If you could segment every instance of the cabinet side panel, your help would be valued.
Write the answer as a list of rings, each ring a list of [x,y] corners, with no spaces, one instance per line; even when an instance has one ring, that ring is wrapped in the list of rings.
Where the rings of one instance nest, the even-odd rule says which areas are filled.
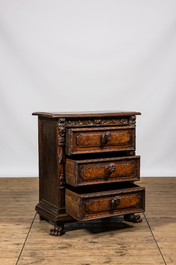
[[[52,204],[57,206],[57,156],[56,135],[56,122],[48,120],[43,120],[39,118],[39,185],[40,189],[39,193],[40,193],[39,197],[40,201],[44,200]]]

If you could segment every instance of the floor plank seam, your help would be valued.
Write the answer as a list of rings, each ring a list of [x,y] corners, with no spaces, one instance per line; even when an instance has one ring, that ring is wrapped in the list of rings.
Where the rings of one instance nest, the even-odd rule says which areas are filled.
[[[31,230],[35,219],[37,214],[36,212],[34,216],[34,217],[31,223],[29,230],[27,234],[24,242],[21,250],[19,256],[17,260],[16,265],[18,265],[18,263],[20,259],[24,248],[26,243]]]
[[[167,264],[161,251],[157,242],[157,240],[156,240],[152,230],[148,221],[146,217],[145,213],[143,213],[146,221],[151,232],[153,238],[159,251],[165,265],[167,265]]]

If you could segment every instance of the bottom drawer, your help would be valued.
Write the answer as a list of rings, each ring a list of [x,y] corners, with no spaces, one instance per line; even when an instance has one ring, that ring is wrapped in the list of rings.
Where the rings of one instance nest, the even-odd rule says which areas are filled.
[[[145,188],[136,185],[131,183],[127,184],[118,185],[117,189],[112,185],[108,187],[106,184],[106,191],[98,191],[103,188],[97,189],[93,188],[78,190],[80,189],[71,189],[73,190],[67,188],[65,194],[65,203],[66,213],[77,220],[82,221],[114,216],[132,213],[143,212],[145,209]]]

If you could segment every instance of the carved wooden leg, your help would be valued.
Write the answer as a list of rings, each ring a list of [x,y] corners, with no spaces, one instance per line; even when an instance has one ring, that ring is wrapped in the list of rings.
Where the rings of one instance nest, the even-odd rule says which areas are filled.
[[[134,215],[136,214],[126,214],[128,215],[124,215],[124,217],[125,221],[134,222],[134,223],[138,223],[142,222],[142,219],[139,214]]]
[[[64,224],[56,226],[54,226],[54,227],[50,229],[50,235],[55,236],[60,236],[64,234],[65,233],[64,230]]]

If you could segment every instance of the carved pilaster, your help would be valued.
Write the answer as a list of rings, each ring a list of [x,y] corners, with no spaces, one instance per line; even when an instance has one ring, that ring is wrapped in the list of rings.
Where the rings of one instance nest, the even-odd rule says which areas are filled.
[[[65,143],[65,118],[60,118],[58,121],[58,160],[58,209],[59,213],[64,213],[65,211],[65,164],[65,157],[64,153]]]
[[[59,120],[58,127],[58,144],[60,148],[59,148],[60,150],[58,160],[59,158],[59,164],[62,164],[63,162],[64,153],[65,139],[65,120],[64,118],[60,118]]]

